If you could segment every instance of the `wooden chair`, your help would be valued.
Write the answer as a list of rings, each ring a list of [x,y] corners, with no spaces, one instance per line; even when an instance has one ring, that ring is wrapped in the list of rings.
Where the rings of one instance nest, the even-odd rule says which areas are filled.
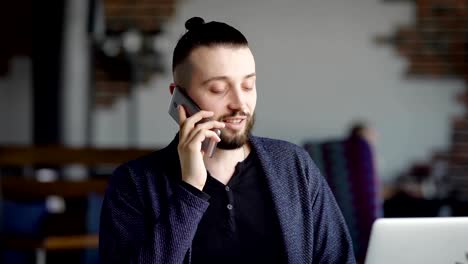
[[[116,165],[147,154],[155,150],[129,149],[70,148],[59,146],[33,147],[19,146],[0,146],[0,168],[13,166],[22,168],[43,165],[55,167],[60,167],[71,164],[78,164],[86,166],[109,165]],[[4,200],[22,202],[43,200],[51,196],[58,196],[64,199],[85,199],[92,193],[103,194],[107,184],[107,178],[95,179],[91,178],[81,181],[71,181],[61,180],[49,182],[39,182],[29,175],[0,175],[0,182],[1,194]],[[3,236],[1,240],[2,248],[20,250],[35,251],[36,257],[36,263],[46,263],[46,252],[51,251],[57,251],[92,248],[98,248],[98,234],[51,235],[45,234],[39,238],[35,237],[30,238],[10,236]]]

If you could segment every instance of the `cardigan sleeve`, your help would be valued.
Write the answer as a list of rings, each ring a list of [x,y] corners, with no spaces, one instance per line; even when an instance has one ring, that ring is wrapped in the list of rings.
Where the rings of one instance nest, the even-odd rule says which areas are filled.
[[[315,212],[313,215],[314,242],[314,263],[326,264],[339,263],[353,264],[356,263],[351,240],[345,221],[332,193],[327,183],[321,174],[315,168],[314,172],[317,176],[315,194],[312,201],[313,211]]]
[[[189,250],[199,222],[208,206],[207,199],[196,195],[181,185],[177,186],[172,195],[162,201],[151,201],[151,205],[143,205],[141,189],[132,170],[123,166],[116,170],[110,180],[105,196],[101,212],[99,249],[101,263],[181,263],[189,259]],[[154,211],[158,211],[158,215],[147,215]],[[150,210],[150,206],[158,210]]]

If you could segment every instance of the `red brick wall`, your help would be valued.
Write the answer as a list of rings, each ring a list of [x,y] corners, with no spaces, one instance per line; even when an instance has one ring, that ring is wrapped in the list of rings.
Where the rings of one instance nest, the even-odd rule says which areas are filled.
[[[144,33],[149,34],[154,34],[160,31],[163,24],[166,21],[174,14],[175,8],[175,0],[103,0],[106,28],[109,34],[120,34],[130,28],[135,28]],[[114,58],[107,58],[97,50],[94,57],[95,63],[95,106],[100,107],[109,107],[119,98],[123,96],[128,96],[130,89],[130,69],[123,53]]]
[[[455,78],[464,80],[466,88],[464,92],[453,99],[454,104],[462,104],[466,110],[461,116],[454,117],[449,123],[452,130],[452,143],[450,149],[445,152],[435,154],[433,159],[438,160],[442,159],[448,162],[448,178],[452,180],[453,187],[458,196],[468,200],[468,110],[468,73],[468,0],[414,0],[415,8],[415,23],[397,29],[394,35],[389,37],[377,37],[378,42],[389,43],[394,45],[400,55],[408,59],[409,65],[406,73],[407,77]]]
[[[157,31],[165,21],[173,15],[175,7],[175,0],[104,0],[104,4],[107,26],[110,30],[117,31],[123,31],[131,24],[144,31]]]

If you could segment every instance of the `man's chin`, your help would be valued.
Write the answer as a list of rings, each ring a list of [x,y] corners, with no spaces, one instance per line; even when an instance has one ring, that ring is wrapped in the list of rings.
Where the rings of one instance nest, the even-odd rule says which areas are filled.
[[[248,142],[248,135],[244,134],[241,135],[231,136],[226,135],[226,136],[221,135],[221,141],[217,144],[217,148],[222,149],[228,150],[237,149],[241,147]]]
[[[245,145],[248,141],[250,133],[254,125],[254,116],[253,116],[248,119],[246,126],[240,131],[234,132],[233,130],[223,129],[221,135],[221,140],[217,145],[218,148],[227,150],[236,149],[240,148]]]

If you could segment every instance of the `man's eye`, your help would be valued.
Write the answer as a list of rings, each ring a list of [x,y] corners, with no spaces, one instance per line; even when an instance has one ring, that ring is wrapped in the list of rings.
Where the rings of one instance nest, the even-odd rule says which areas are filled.
[[[246,90],[253,90],[255,86],[255,84],[246,84],[248,85],[244,85],[243,88]]]
[[[255,82],[253,81],[247,81],[243,84],[243,88],[246,90],[250,90],[254,89],[255,85]]]
[[[224,91],[224,89],[222,88],[215,88],[211,89],[211,92],[217,94],[223,93]]]

